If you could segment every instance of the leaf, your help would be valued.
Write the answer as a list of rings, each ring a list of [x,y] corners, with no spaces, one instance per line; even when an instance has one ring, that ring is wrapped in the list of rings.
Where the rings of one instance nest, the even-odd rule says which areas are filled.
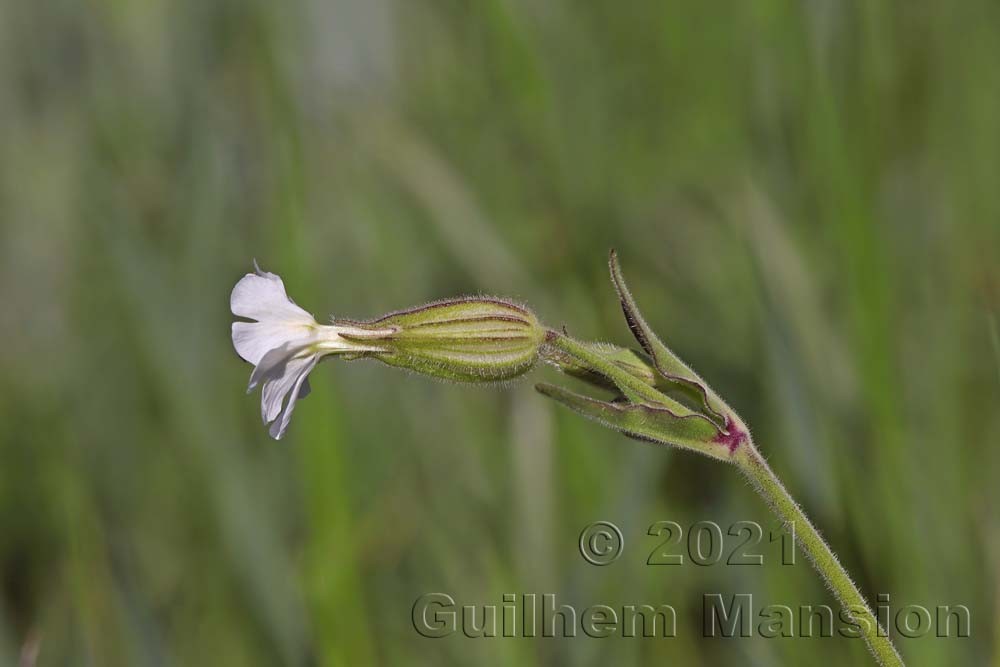
[[[625,282],[615,250],[611,249],[609,259],[609,265],[612,281],[618,294],[628,326],[639,343],[652,360],[659,373],[666,379],[677,384],[679,388],[703,405],[709,413],[709,417],[720,427],[726,425],[727,406],[702,379],[681,360],[656,336],[643,317]]]
[[[686,406],[647,383],[607,357],[592,344],[584,343],[550,330],[546,337],[546,345],[542,351],[542,356],[559,364],[559,356],[552,353],[551,347],[574,358],[581,364],[595,373],[602,375],[612,382],[626,399],[636,404],[649,404],[663,407],[678,415],[696,414]]]
[[[645,355],[634,350],[603,342],[593,343],[580,342],[580,344],[588,348],[594,353],[607,359],[624,371],[654,388],[660,378],[656,370],[646,360]],[[617,391],[617,386],[613,381],[576,357],[552,347],[546,357],[546,361],[564,373],[600,388]]]
[[[601,401],[551,384],[539,383],[535,387],[538,392],[561,403],[575,412],[631,437],[660,444],[667,444],[694,450],[712,457],[728,461],[732,450],[724,443],[724,435],[712,421],[700,414],[680,416],[666,408],[643,404]]]

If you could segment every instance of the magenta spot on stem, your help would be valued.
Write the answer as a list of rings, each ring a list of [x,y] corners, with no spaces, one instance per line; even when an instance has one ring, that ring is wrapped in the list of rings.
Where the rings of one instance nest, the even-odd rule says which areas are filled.
[[[747,439],[747,433],[736,425],[732,419],[727,416],[726,419],[725,432],[719,433],[712,441],[726,446],[731,454]]]

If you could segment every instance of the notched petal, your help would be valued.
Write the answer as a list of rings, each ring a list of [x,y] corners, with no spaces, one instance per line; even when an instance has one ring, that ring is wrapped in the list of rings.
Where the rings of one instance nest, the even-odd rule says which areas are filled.
[[[249,273],[239,280],[232,290],[230,301],[231,312],[235,315],[261,321],[269,320],[292,321],[314,321],[312,315],[297,305],[288,297],[282,280],[277,274],[261,271],[258,266],[255,273]]]

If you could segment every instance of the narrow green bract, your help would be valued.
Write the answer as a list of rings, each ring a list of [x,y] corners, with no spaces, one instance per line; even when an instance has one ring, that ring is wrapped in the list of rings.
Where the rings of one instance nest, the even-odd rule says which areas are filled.
[[[592,343],[580,342],[594,352],[650,386],[656,386],[658,377],[645,359],[633,350],[607,343]],[[598,387],[616,391],[616,385],[604,375],[596,371],[592,367],[569,354],[564,353],[553,347],[550,352],[545,355],[546,361],[568,375],[575,377]]]

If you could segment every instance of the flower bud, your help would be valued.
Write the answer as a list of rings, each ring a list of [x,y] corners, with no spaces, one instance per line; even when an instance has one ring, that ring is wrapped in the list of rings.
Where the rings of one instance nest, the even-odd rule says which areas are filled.
[[[440,301],[387,315],[374,321],[349,323],[365,331],[341,334],[347,339],[374,344],[380,350],[359,355],[376,358],[390,365],[449,380],[473,382],[491,382],[508,380],[527,372],[535,363],[546,331],[530,310],[505,300],[491,297],[467,297]]]

